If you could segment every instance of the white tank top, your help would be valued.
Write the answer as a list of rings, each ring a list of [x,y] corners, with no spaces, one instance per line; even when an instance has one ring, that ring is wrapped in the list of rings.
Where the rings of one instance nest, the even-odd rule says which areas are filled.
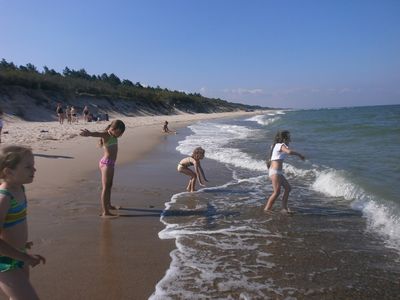
[[[287,145],[283,143],[276,143],[273,149],[271,157],[271,161],[276,160],[284,160],[287,155],[285,152],[280,151],[282,146],[286,146],[287,148]]]

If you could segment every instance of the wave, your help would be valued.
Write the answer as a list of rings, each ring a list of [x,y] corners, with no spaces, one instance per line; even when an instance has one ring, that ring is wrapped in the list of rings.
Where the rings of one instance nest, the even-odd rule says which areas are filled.
[[[353,183],[349,178],[349,175],[344,172],[333,169],[329,169],[321,171],[314,170],[315,176],[315,180],[310,187],[314,190],[330,197],[339,197],[349,201],[352,208],[361,211],[363,215],[367,218],[368,229],[378,233],[385,238],[385,241],[388,246],[395,249],[400,250],[400,217],[394,213],[398,210],[391,203],[368,193],[358,185]]]
[[[267,126],[279,120],[280,118],[280,116],[275,116],[279,113],[277,112],[275,113],[270,113],[266,115],[257,115],[247,119],[244,121],[252,121],[257,123],[260,125]],[[282,114],[284,114],[283,112]]]
[[[176,149],[181,153],[186,155],[190,155],[195,147],[202,146],[206,151],[206,157],[227,164],[237,167],[250,170],[265,171],[265,161],[254,159],[249,154],[245,153],[239,149],[228,147],[226,145],[236,140],[243,140],[257,134],[258,130],[250,129],[244,126],[209,123],[198,123],[188,127],[195,133],[186,137],[185,140],[179,142],[179,144]]]

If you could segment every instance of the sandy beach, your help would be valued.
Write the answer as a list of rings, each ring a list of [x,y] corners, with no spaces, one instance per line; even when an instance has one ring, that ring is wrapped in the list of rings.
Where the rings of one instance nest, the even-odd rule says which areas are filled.
[[[140,164],[163,139],[162,125],[167,119],[171,130],[176,130],[198,120],[232,117],[254,113],[238,112],[234,113],[202,114],[186,114],[171,116],[121,117],[128,129],[120,140],[118,157],[112,197],[113,202],[125,208],[119,212],[121,217],[115,220],[105,220],[99,217],[100,178],[97,165],[102,152],[97,146],[97,139],[78,136],[81,128],[97,131],[103,130],[108,123],[79,123],[71,125],[65,123],[61,125],[57,122],[24,122],[9,119],[4,128],[7,133],[2,136],[2,145],[15,144],[31,146],[34,153],[37,172],[33,183],[26,186],[29,203],[29,221],[30,239],[34,244],[32,252],[44,255],[48,263],[37,267],[31,271],[31,279],[41,299],[147,299],[152,293],[156,284],[162,277],[169,264],[169,253],[174,247],[173,241],[160,240],[157,234],[164,227],[159,221],[159,213],[164,207],[165,199],[182,187],[174,184],[174,179],[165,180],[165,176],[152,161],[147,161],[145,169]],[[123,171],[124,165],[137,163],[137,173],[124,176]],[[128,188],[119,185],[117,176],[122,176],[120,180],[132,180]]]

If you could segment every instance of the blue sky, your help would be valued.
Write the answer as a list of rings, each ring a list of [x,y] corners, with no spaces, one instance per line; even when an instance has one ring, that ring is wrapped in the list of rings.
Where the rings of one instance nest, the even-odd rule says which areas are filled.
[[[61,73],[65,66],[76,70],[83,68],[90,74],[114,73],[121,78],[148,85],[194,93],[198,92],[207,97],[218,97],[229,101],[275,107],[311,108],[387,104],[400,104],[400,1],[336,0],[295,1],[283,0],[270,1],[203,0],[84,1],[80,0],[58,1],[18,1],[0,0],[0,57],[19,65],[31,63],[41,70],[44,65]]]

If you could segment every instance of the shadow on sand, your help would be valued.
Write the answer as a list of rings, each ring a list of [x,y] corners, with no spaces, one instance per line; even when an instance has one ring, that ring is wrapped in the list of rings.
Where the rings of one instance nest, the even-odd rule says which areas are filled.
[[[34,153],[34,156],[39,157],[55,159],[72,159],[75,158],[70,156],[54,155],[40,154]]]
[[[207,205],[207,209],[203,210],[166,210],[152,209],[130,208],[120,208],[119,212],[120,211],[142,212],[142,214],[119,214],[120,217],[177,217],[196,216],[200,216],[205,217],[208,219],[215,219],[219,217],[225,217],[236,216],[240,214],[239,212],[229,212],[217,211],[215,207],[208,203]]]

